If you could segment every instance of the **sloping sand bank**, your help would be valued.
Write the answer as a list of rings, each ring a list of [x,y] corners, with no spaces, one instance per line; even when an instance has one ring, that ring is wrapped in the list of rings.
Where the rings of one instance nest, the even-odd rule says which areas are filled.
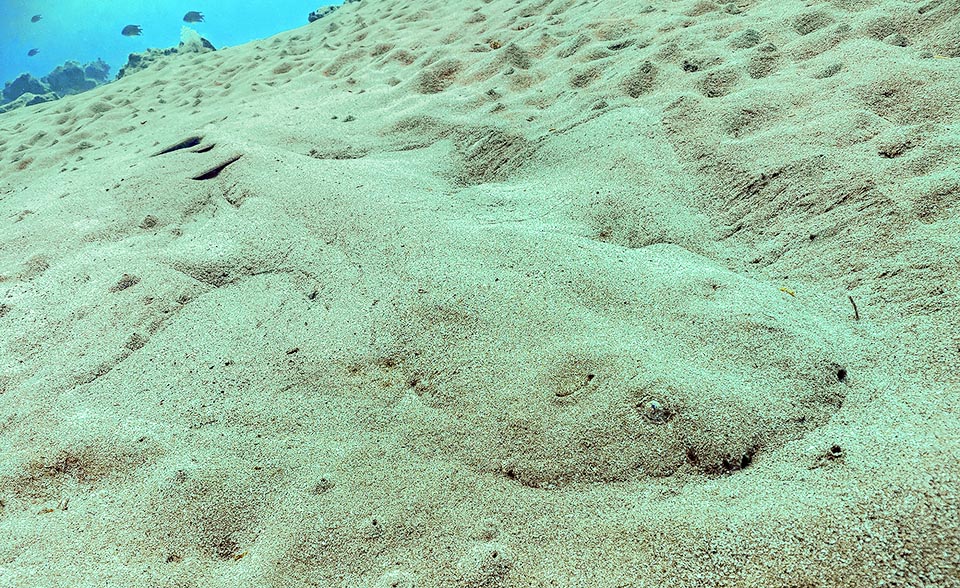
[[[302,29],[213,54],[174,57],[89,93],[0,116],[0,586],[322,587],[960,586],[960,311],[960,19],[957,2],[748,0],[655,2],[362,0]]]

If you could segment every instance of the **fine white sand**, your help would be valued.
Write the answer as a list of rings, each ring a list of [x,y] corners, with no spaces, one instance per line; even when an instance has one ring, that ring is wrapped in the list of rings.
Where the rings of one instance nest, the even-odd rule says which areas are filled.
[[[361,0],[308,27],[212,54],[175,56],[95,91],[0,116],[0,587],[408,587],[960,586],[960,311],[960,7],[952,0],[738,0],[733,3],[564,0]]]

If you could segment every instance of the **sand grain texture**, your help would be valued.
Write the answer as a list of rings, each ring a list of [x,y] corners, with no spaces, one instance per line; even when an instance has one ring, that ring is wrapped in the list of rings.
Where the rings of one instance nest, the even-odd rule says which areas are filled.
[[[960,13],[953,1],[677,1],[673,2],[361,0],[305,28],[216,53],[172,57],[92,92],[0,115],[0,586],[323,587],[958,586],[960,563],[960,317],[956,285],[960,276]]]

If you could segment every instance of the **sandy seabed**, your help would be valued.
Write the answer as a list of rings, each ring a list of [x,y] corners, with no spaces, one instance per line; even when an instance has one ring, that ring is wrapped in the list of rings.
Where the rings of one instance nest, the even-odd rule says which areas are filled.
[[[523,1],[362,0],[306,27],[221,52],[172,57],[92,92],[0,115],[0,587],[599,587],[960,587],[960,4],[953,0]]]

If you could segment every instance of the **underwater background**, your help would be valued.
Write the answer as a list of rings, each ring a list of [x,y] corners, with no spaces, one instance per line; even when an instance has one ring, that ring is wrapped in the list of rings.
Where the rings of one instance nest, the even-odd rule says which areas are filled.
[[[112,1],[23,3],[15,18],[0,0],[0,20],[17,32],[0,39],[33,74],[17,75],[0,107],[0,588],[874,588],[960,588],[960,80],[960,0],[346,0],[338,5],[170,3],[94,10]],[[189,11],[203,12],[206,23],[183,22]]]
[[[54,2],[35,0],[1,0],[0,8],[0,86],[25,72],[40,78],[70,59],[83,64],[101,59],[111,67],[107,78],[113,80],[130,53],[175,46],[180,42],[182,25],[192,27],[217,48],[236,45],[308,24],[307,15],[321,6],[341,4],[340,0],[284,0],[280,2],[239,2],[224,0],[209,0],[198,2],[171,0],[112,2],[81,0],[65,0]],[[126,37],[120,34],[124,27],[132,24],[142,26],[142,35]],[[182,18],[188,11],[202,12],[205,22],[185,23]],[[30,20],[36,15],[43,17],[36,22]],[[33,56],[28,55],[33,48],[39,51]]]

